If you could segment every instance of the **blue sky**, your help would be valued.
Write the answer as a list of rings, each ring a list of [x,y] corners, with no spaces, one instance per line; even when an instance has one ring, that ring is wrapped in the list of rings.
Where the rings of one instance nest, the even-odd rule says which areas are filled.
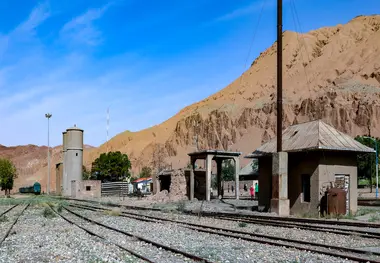
[[[181,109],[218,91],[235,79],[247,68],[257,55],[272,44],[276,36],[276,0],[234,0],[161,0],[117,0],[113,1],[95,0],[57,0],[43,1],[21,0],[2,0],[0,4],[0,88],[0,145],[47,144],[47,121],[43,114],[52,112],[50,141],[52,146],[61,144],[62,131],[75,124],[85,130],[85,143],[97,146],[106,141],[106,109],[110,106],[110,137],[126,130],[137,131],[162,122],[175,114]],[[380,13],[380,4],[378,0],[367,0],[365,4],[358,0],[284,0],[284,30],[296,30],[290,7],[291,1],[295,4],[300,23],[303,31],[344,23],[356,16]],[[262,14],[260,23],[250,54],[249,49],[260,13]]]

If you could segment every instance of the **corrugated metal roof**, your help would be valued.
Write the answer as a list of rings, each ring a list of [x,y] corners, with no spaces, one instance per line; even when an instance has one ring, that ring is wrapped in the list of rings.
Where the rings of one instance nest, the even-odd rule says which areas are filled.
[[[341,132],[320,120],[313,121],[295,125],[289,127],[283,131],[283,143],[282,147],[284,152],[293,152],[311,150],[328,150],[341,151],[364,152],[370,153],[371,152],[375,152],[373,149],[366,146],[355,140],[348,135]],[[264,144],[251,154],[245,157],[252,158],[276,152],[277,148],[276,137]]]
[[[253,169],[252,165],[253,163],[258,161],[259,160],[255,159],[251,161],[250,161],[248,165],[247,165],[243,168],[240,170],[239,175],[250,175],[258,173],[258,167],[257,165],[255,169]]]
[[[220,155],[231,156],[235,156],[237,157],[241,155],[243,153],[241,152],[224,151],[222,150],[200,150],[202,151],[188,153],[189,156],[194,156],[206,154]]]

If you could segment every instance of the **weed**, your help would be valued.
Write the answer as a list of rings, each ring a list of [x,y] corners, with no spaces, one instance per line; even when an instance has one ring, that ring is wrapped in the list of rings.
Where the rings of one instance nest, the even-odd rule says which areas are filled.
[[[343,219],[356,220],[357,220],[356,217],[356,215],[351,213],[350,211],[347,215],[343,216]]]
[[[184,212],[186,207],[186,202],[182,200],[183,201],[179,201],[177,205],[177,210],[180,212]]]
[[[373,214],[373,216],[372,214],[368,220],[368,222],[376,222],[380,221],[380,217],[379,214]]]
[[[121,212],[122,211],[118,208],[114,208],[111,210],[106,210],[104,213],[111,216],[120,216]]]
[[[0,217],[0,223],[4,222],[8,222],[9,221],[8,217],[4,215],[5,216]]]
[[[239,222],[238,226],[241,227],[247,227],[247,223],[243,222]]]
[[[49,218],[50,219],[56,217],[55,213],[54,213],[50,207],[45,207],[43,211],[43,213],[42,213],[45,218]]]
[[[57,206],[57,209],[58,213],[61,213],[63,209],[63,206],[60,202]]]
[[[361,216],[372,213],[376,211],[375,209],[365,208],[361,208],[363,209],[359,209],[356,214],[356,216]]]

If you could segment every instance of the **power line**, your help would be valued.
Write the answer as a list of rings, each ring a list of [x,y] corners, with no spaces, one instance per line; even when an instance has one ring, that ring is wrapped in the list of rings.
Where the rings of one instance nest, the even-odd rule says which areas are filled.
[[[258,30],[258,27],[260,23],[264,8],[266,4],[267,0],[266,0],[264,1],[263,1],[260,13],[257,21],[256,26],[254,30],[252,39],[250,44],[248,53],[246,58],[245,61],[242,75],[240,76],[239,81],[238,89],[235,91],[232,106],[231,112],[233,112],[233,107],[234,109],[236,99],[236,95],[240,90],[242,87],[242,85],[241,85],[244,74],[246,67],[251,51],[254,41],[256,37],[256,34]],[[223,144],[217,132],[215,127],[214,126],[214,130],[218,140],[223,149],[224,150],[228,150],[228,146],[227,144],[227,149],[225,149]],[[219,111],[224,105],[225,107],[225,103],[224,103],[216,110]],[[229,115],[227,111],[226,110],[227,115]]]

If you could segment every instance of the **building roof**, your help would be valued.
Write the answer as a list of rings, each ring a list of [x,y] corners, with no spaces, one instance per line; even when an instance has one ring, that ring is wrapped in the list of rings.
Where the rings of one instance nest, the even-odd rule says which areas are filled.
[[[283,131],[283,143],[282,147],[284,152],[293,152],[319,150],[338,151],[364,152],[369,153],[375,152],[373,149],[366,146],[355,140],[348,135],[341,132],[320,120],[316,120],[291,126]],[[253,158],[274,153],[277,149],[276,138],[274,138],[261,146],[251,154],[245,157],[247,158]]]
[[[140,178],[133,181],[132,183],[139,183],[147,181],[152,180],[152,177],[148,177],[150,178]]]
[[[194,152],[187,154],[190,156],[208,155],[208,154],[212,155],[216,155],[216,156],[220,155],[225,156],[230,156],[237,157],[241,155],[243,153],[241,152],[236,152],[220,150],[201,150],[203,151]]]
[[[250,164],[248,164],[240,170],[239,174],[240,176],[247,175],[253,175],[258,173],[258,167],[257,165],[254,169],[253,167],[253,163],[258,161],[256,160],[258,159],[253,159],[253,160],[248,163]]]

